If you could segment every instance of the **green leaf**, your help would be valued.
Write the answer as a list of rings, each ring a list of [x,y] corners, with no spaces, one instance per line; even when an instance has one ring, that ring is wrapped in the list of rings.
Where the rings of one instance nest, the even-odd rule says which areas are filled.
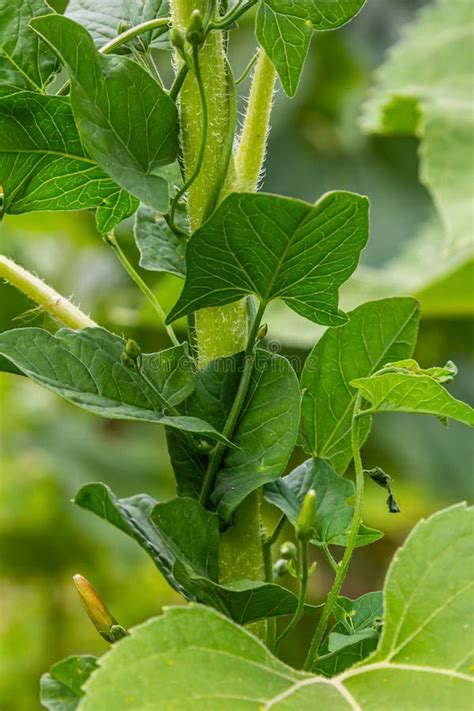
[[[366,0],[338,0],[337,2],[324,0],[268,0],[263,0],[257,13],[256,26],[257,38],[275,67],[287,95],[291,96],[295,94],[307,54],[313,30],[324,30],[333,29],[347,23],[360,9]]]
[[[33,28],[57,54],[68,71],[71,81],[71,103],[80,137],[88,153],[119,185],[139,199],[163,213],[168,210],[168,181],[154,173],[162,166],[174,162],[177,156],[177,112],[174,102],[145,69],[127,57],[102,55],[95,48],[92,38],[82,26],[63,16],[54,15],[35,19],[31,23]]]
[[[277,695],[302,676],[279,661],[254,637],[216,612],[196,605],[184,608],[168,608],[163,616],[154,619],[135,629],[125,641],[114,645],[111,651],[102,658],[100,668],[89,681],[86,696],[81,703],[80,711],[108,711],[112,708],[125,709],[133,689],[133,711],[143,711],[147,708],[174,708],[186,711],[193,709],[216,709],[220,711],[257,710],[264,699]]]
[[[186,272],[185,257],[185,241],[179,238],[172,232],[163,216],[158,214],[153,210],[145,206],[141,206],[136,215],[134,230],[135,241],[140,252],[140,266],[147,270],[168,272],[184,278]]]
[[[105,233],[138,208],[138,202],[119,187],[86,153],[78,135],[69,102],[66,97],[48,96],[34,92],[8,89],[0,98],[0,179],[4,192],[4,211],[11,214],[47,210],[76,210],[97,208],[96,215],[99,231]]]
[[[416,360],[412,359],[407,359],[386,364],[386,368],[391,370],[395,369],[417,375],[427,375],[433,379],[440,383],[444,383],[452,381],[457,374],[457,368],[452,361],[448,361],[444,367],[433,367],[426,369],[420,367]]]
[[[354,600],[339,596],[334,613],[337,621],[321,648],[321,656],[313,669],[315,673],[330,677],[340,673],[366,658],[376,648],[380,635],[380,630],[383,613],[383,592],[370,592]]]
[[[297,599],[293,593],[278,585],[246,580],[233,581],[223,585],[218,584],[219,523],[216,514],[206,511],[197,501],[187,498],[177,498],[164,503],[159,503],[145,494],[119,500],[103,483],[85,485],[76,495],[75,504],[94,513],[118,528],[135,540],[148,554],[170,585],[188,599],[198,600],[214,607],[241,624],[272,616],[291,614],[296,611]]]
[[[79,707],[80,711],[107,711],[111,708],[127,708],[133,691],[133,711],[145,711],[159,704],[165,708],[171,706],[188,711],[198,708],[228,711],[240,710],[349,711],[356,709],[363,711],[413,711],[424,708],[442,708],[468,711],[472,705],[472,675],[469,670],[473,662],[471,625],[474,509],[461,504],[439,512],[416,527],[392,561],[384,587],[385,622],[378,650],[360,664],[331,679],[303,674],[288,668],[270,654],[260,641],[216,612],[194,605],[167,609],[164,615],[148,622],[132,631],[130,636],[115,644],[100,661],[100,665],[86,684],[86,694]]]
[[[226,522],[230,522],[232,514],[240,502],[253,491],[268,482],[277,479],[282,473],[290,457],[296,442],[300,412],[300,395],[298,381],[289,360],[258,349],[255,364],[248,391],[232,441],[239,449],[228,450],[218,473],[212,499],[221,518]]]
[[[379,71],[372,97],[366,107],[363,123],[368,130],[387,134],[408,133],[415,134],[421,139],[420,154],[420,180],[430,191],[444,226],[443,261],[462,247],[472,245],[472,225],[474,221],[472,186],[474,179],[474,164],[471,158],[474,151],[474,118],[472,88],[472,76],[474,69],[474,56],[471,50],[474,40],[474,25],[472,21],[472,7],[469,0],[437,0],[421,10],[416,21],[406,28],[400,42],[392,49],[386,62]]]
[[[45,0],[0,0],[0,86],[11,85],[20,89],[26,89],[44,92],[44,88],[58,69],[58,63],[54,54],[44,45],[30,28],[28,23],[33,17],[46,15],[54,12]]]
[[[169,3],[165,0],[109,0],[105,3],[98,3],[93,0],[69,0],[65,15],[86,28],[93,38],[98,49],[125,30],[149,20],[169,16]],[[159,37],[155,39],[156,31],[141,34],[132,45],[136,49],[146,50],[151,43],[153,47],[164,48],[168,46],[168,42]]]
[[[256,20],[256,36],[276,70],[286,94],[291,97],[295,95],[308,51],[313,31],[312,25],[306,20],[291,14],[284,14],[276,12],[269,3],[263,2],[259,8]]]
[[[39,328],[22,328],[0,333],[0,352],[26,375],[36,382],[71,402],[95,414],[114,419],[127,419],[154,422],[221,441],[228,441],[208,423],[193,417],[164,416],[162,399],[140,373],[123,365],[121,357],[125,344],[124,340],[103,329],[89,328],[77,331],[62,328],[55,336]],[[170,381],[169,360],[174,361],[170,348],[169,358],[161,354],[144,354],[143,359],[145,372],[152,377],[154,384],[170,395],[170,382],[177,383],[177,393],[184,397],[189,390],[183,386],[183,374],[174,373]],[[165,362],[165,373],[156,370]],[[178,355],[183,347],[178,346]]]
[[[53,665],[48,673],[42,676],[40,684],[40,696],[41,704],[50,711],[74,711],[84,693],[81,687],[89,677],[93,670],[97,668],[97,660],[95,656],[72,656]]]
[[[346,546],[353,515],[353,507],[346,504],[348,499],[354,496],[355,488],[351,481],[343,478],[333,470],[327,462],[321,459],[309,459],[285,477],[264,486],[264,495],[266,500],[281,510],[294,526],[305,496],[310,489],[316,490],[316,531],[311,543],[317,546],[334,545]],[[356,541],[356,546],[368,545],[382,537],[382,533],[361,524]]]
[[[350,321],[341,328],[328,330],[317,344],[307,359],[301,377],[303,392],[300,442],[309,453],[329,460],[336,470],[343,474],[352,458],[350,435],[352,413],[357,392],[348,384],[356,378],[370,375],[390,361],[410,357],[415,346],[419,319],[419,310],[416,302],[409,298],[393,298],[370,302],[362,305],[349,314]],[[370,420],[367,416],[361,423],[361,443],[366,439],[370,428]]]
[[[340,325],[348,319],[338,309],[338,289],[354,270],[368,236],[368,202],[366,198],[347,192],[334,192],[326,195],[314,206],[298,200],[267,194],[230,194],[204,225],[194,233],[186,249],[187,276],[181,297],[167,319],[171,322],[200,308],[229,304],[248,294],[255,294],[265,305],[278,297],[299,314],[315,322],[328,325]]]
[[[361,378],[351,381],[351,385],[358,388],[362,395],[372,406],[371,411],[397,411],[428,414],[443,418],[450,418],[474,427],[474,409],[468,405],[454,398],[435,380],[427,375],[423,375],[396,373],[384,373],[368,378]]]

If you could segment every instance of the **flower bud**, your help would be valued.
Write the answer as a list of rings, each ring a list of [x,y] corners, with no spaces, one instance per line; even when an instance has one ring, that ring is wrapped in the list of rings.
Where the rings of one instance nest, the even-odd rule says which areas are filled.
[[[185,44],[185,35],[183,31],[177,27],[173,27],[170,31],[170,40],[173,46],[181,52],[184,52]]]
[[[306,541],[310,539],[314,532],[316,512],[316,493],[314,489],[310,489],[307,493],[305,497],[295,524],[295,529],[298,540],[302,541]]]
[[[296,560],[297,556],[297,549],[294,543],[290,541],[286,541],[281,545],[280,550],[280,555],[282,559],[289,560]]]
[[[125,352],[129,358],[135,361],[141,356],[141,349],[137,343],[133,339],[129,339],[126,343],[125,348]]]
[[[287,573],[288,571],[288,563],[287,561],[283,559],[279,559],[274,563],[273,568],[273,573],[275,577],[281,577]]]
[[[204,43],[205,36],[202,17],[201,13],[198,9],[194,9],[191,14],[186,33],[186,40],[194,47],[199,47]]]
[[[128,368],[134,368],[136,364],[135,365],[135,361],[130,358],[124,350],[121,354],[121,361],[124,366]]]
[[[116,641],[127,634],[126,630],[117,623],[98,594],[88,580],[80,574],[73,576],[74,583],[79,594],[83,606],[92,622],[99,633],[105,640],[111,643]]]
[[[266,337],[268,330],[268,324],[264,323],[259,328],[257,334],[257,339],[260,340],[264,339]]]

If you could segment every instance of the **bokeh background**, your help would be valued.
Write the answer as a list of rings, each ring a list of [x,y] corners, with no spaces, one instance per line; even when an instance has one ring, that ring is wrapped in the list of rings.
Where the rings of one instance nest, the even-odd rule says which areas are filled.
[[[34,711],[38,708],[38,679],[51,663],[71,653],[103,653],[107,648],[85,617],[70,578],[77,571],[88,577],[106,599],[118,620],[127,627],[159,613],[163,605],[178,601],[143,552],[119,532],[74,507],[70,500],[82,483],[103,480],[121,497],[145,491],[162,500],[173,496],[174,488],[162,430],[152,425],[102,420],[79,410],[19,376],[0,374],[1,422],[0,497],[0,708],[4,711]],[[367,267],[379,267],[398,255],[404,243],[418,234],[433,212],[431,197],[418,180],[418,144],[414,137],[373,137],[365,135],[359,127],[360,112],[373,80],[373,74],[402,29],[424,3],[420,0],[369,0],[363,12],[346,29],[316,36],[297,97],[290,102],[281,91],[277,93],[263,189],[311,200],[330,189],[345,188],[369,195],[372,203],[371,239],[362,259]],[[381,465],[395,478],[395,491],[402,513],[396,516],[387,513],[383,490],[368,486],[365,521],[385,531],[385,539],[357,553],[345,591],[350,597],[380,588],[392,553],[420,517],[457,501],[472,498],[473,446],[470,431],[453,423],[447,430],[433,418],[388,415],[378,418],[364,452],[367,466]],[[152,311],[96,232],[91,213],[39,213],[4,219],[0,226],[0,250],[40,275],[61,292],[75,300],[101,324],[140,342],[145,350],[155,350],[168,345]],[[467,279],[458,292],[459,308],[446,314],[433,308],[423,315],[417,356],[422,365],[443,364],[450,357],[461,370],[450,392],[470,402],[474,402],[472,316],[474,308],[471,282]],[[0,330],[25,325],[54,326],[12,287],[0,283]],[[270,338],[286,353],[305,357],[309,347],[307,329],[281,312],[270,323]],[[250,23],[230,40],[237,74],[256,48]],[[143,274],[168,309],[174,301],[181,283],[169,275]],[[129,223],[120,230],[120,241],[135,264],[138,257]],[[323,564],[310,592],[318,601],[331,580]],[[292,464],[304,458],[300,451]]]

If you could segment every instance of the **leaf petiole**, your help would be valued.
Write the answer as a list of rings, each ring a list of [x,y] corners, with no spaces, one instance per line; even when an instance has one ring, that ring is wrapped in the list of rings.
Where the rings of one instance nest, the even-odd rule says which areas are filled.
[[[277,637],[275,645],[275,651],[278,651],[279,646],[283,640],[296,626],[303,615],[304,611],[309,576],[308,559],[308,540],[298,541],[299,553],[299,557],[301,562],[300,583],[300,590],[297,608],[294,615],[288,624]]]

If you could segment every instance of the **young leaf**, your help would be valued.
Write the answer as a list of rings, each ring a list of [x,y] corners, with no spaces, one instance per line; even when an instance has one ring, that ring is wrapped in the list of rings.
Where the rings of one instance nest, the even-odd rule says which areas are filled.
[[[23,328],[0,333],[0,352],[30,378],[73,403],[96,414],[113,419],[128,419],[155,422],[220,441],[227,441],[211,425],[199,419],[191,417],[167,416],[163,415],[163,402],[161,398],[140,373],[123,365],[121,358],[125,343],[121,338],[103,329],[89,328],[77,331],[62,328],[55,336],[39,328]],[[170,395],[169,382],[169,372],[161,373],[155,368],[163,362],[163,355],[145,354],[143,358],[145,371],[150,374],[155,385],[162,388]],[[173,378],[182,396],[188,392],[182,382],[183,373]]]
[[[16,88],[32,90],[43,92],[47,84],[58,69],[58,61],[53,52],[41,42],[29,26],[29,21],[35,17],[55,13],[45,0],[0,0],[0,86],[12,85]]]
[[[433,379],[440,383],[444,383],[452,381],[457,374],[457,368],[452,361],[448,361],[444,367],[433,367],[425,369],[420,367],[416,360],[412,359],[407,359],[386,364],[387,369],[398,369],[403,372],[412,373],[416,375],[427,375]]]
[[[295,94],[306,57],[313,30],[325,30],[337,28],[349,21],[362,7],[366,0],[339,0],[335,1],[321,0],[263,0],[258,11],[256,23],[256,33],[259,41],[277,70],[285,92],[291,97]]]
[[[383,592],[370,592],[354,600],[343,597],[338,598],[338,602],[334,612],[337,621],[321,648],[321,657],[314,666],[313,671],[318,674],[329,677],[340,673],[366,658],[376,648],[380,635],[380,631],[383,612]],[[323,658],[333,652],[327,659]]]
[[[149,20],[169,16],[169,2],[165,0],[109,0],[105,3],[98,3],[94,0],[69,0],[65,15],[86,28],[93,38],[98,49],[125,30]],[[145,51],[151,43],[153,47],[164,48],[168,47],[168,42],[160,37],[156,37],[156,30],[140,34],[133,46]]]
[[[333,470],[327,462],[321,459],[309,459],[286,476],[264,486],[264,495],[266,500],[281,510],[294,526],[307,491],[314,489],[316,493],[316,520],[315,533],[310,542],[317,546],[336,545],[346,546],[354,509],[345,502],[354,495],[354,484],[349,480],[343,478]],[[361,524],[355,546],[367,545],[381,538],[382,533]]]
[[[348,192],[334,192],[326,195],[314,206],[304,202],[275,195],[235,193],[228,196],[211,217],[191,238],[186,251],[187,275],[182,295],[168,317],[169,322],[202,308],[227,304],[253,293],[265,305],[278,297],[299,314],[315,322],[328,325],[340,325],[348,319],[338,309],[338,289],[354,270],[368,237],[368,202],[366,198]]]
[[[392,360],[411,357],[416,341],[419,318],[419,309],[416,302],[409,298],[394,298],[370,302],[362,305],[349,314],[350,321],[341,328],[328,330],[314,348],[307,359],[301,377],[303,392],[300,441],[305,450],[313,455],[327,459],[338,472],[344,472],[352,458],[350,437],[352,413],[357,393],[349,384],[353,379],[370,375]],[[370,428],[370,418],[366,417],[360,424],[362,443],[367,436]]]
[[[438,417],[453,419],[474,427],[474,409],[468,405],[452,397],[438,382],[428,375],[421,375],[397,373],[388,373],[366,378],[360,378],[352,381],[351,385],[359,389],[364,398],[372,405],[371,411],[399,411],[434,415]]]
[[[91,674],[97,667],[97,659],[93,656],[84,655],[70,657],[55,664],[51,667],[50,672],[42,675],[40,685],[40,699],[43,706],[50,711],[74,711],[77,707],[81,698],[84,694],[82,687]]]
[[[472,604],[472,575],[473,557],[472,534],[474,508],[459,505],[438,513],[417,526],[393,560],[384,586],[385,618],[383,631],[377,651],[358,665],[331,679],[303,674],[287,667],[269,653],[261,642],[214,611],[194,605],[168,609],[163,616],[147,622],[112,647],[86,685],[86,694],[81,702],[80,711],[108,711],[111,707],[125,708],[133,688],[135,711],[154,708],[157,698],[162,706],[173,705],[180,709],[205,708],[232,711],[237,708],[252,710],[347,711],[358,708],[362,711],[437,708],[470,709],[472,699],[472,635],[469,628]]]
[[[258,350],[256,360],[247,395],[237,427],[232,438],[233,443],[239,448],[227,451],[217,478],[212,500],[216,504],[218,513],[223,520],[229,522],[236,507],[247,495],[267,482],[277,479],[283,471],[293,450],[296,441],[300,411],[300,394],[297,378],[289,362],[283,357]]]
[[[136,197],[161,212],[167,212],[169,198],[167,181],[155,173],[161,166],[174,162],[177,156],[177,114],[174,102],[145,69],[127,57],[102,55],[96,50],[92,39],[83,27],[63,16],[52,15],[32,20],[31,26],[56,53],[68,71],[71,82],[71,104],[81,139],[90,156],[122,187]]]
[[[97,208],[96,217],[99,231],[105,233],[114,228],[119,222],[137,209],[138,201],[120,188],[86,153],[79,138],[68,99],[64,97],[50,96],[30,91],[19,91],[9,89],[0,95],[0,179],[4,192],[4,212],[12,214],[45,210],[76,210]]]
[[[188,599],[196,599],[217,609],[241,624],[272,616],[291,614],[295,612],[298,600],[293,593],[277,585],[241,579],[221,586],[217,581],[219,538],[218,516],[206,510],[196,501],[186,498],[178,498],[159,504],[149,496],[141,495],[119,500],[104,484],[89,484],[81,489],[76,496],[75,503],[81,507],[94,513],[118,528],[135,540],[148,554],[170,585]]]
[[[176,236],[169,227],[164,217],[148,207],[142,205],[136,215],[134,230],[135,241],[140,252],[140,266],[147,270],[168,272],[184,278],[186,272],[185,257],[185,241]]]
[[[130,637],[114,646],[104,658],[99,671],[91,678],[80,711],[105,711],[110,708],[125,709],[132,688],[134,711],[158,707],[182,709],[216,709],[220,711],[257,710],[266,698],[278,695],[304,675],[291,669],[275,658],[257,639],[216,612],[197,605],[167,608],[163,616],[154,619],[135,629]],[[110,684],[111,678],[120,679],[120,684]]]

